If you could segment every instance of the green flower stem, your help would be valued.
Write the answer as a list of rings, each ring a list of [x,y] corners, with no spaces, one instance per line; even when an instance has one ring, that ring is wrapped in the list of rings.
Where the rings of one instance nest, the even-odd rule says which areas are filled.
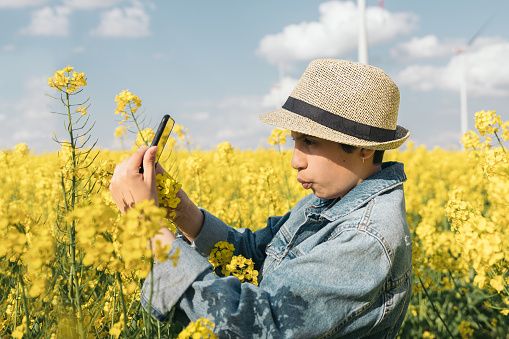
[[[128,315],[124,297],[122,287],[122,281],[119,273],[118,270],[115,274],[116,280],[118,284],[119,288],[120,300],[124,317],[123,331],[126,338],[128,337],[128,331],[127,327]]]
[[[131,298],[131,301],[129,306],[127,310],[128,313],[132,312],[134,308],[135,302],[135,298]],[[136,295],[138,292],[138,286],[137,286],[134,292]]]
[[[147,337],[147,328],[149,320],[149,318],[147,318],[147,314],[148,315],[146,311],[142,309],[142,317],[143,323],[142,328],[143,326],[142,331],[143,329],[145,333],[145,337]]]
[[[73,300],[73,309],[77,308],[78,316],[78,331],[80,339],[85,337],[83,326],[83,315],[81,305],[81,300],[79,284],[76,267],[75,221],[73,221],[68,225],[69,243],[69,248],[71,260],[70,285],[70,291],[71,297]],[[70,103],[70,95],[66,92],[65,106],[66,105],[69,123],[68,130],[70,137],[72,157],[72,179],[71,192],[70,210],[73,210],[77,200],[76,181],[77,183],[76,172],[77,168],[76,147],[74,141]],[[74,292],[76,298],[72,298],[73,285],[75,285]]]
[[[20,283],[18,283],[16,287],[16,300],[15,305],[14,328],[13,326],[14,330],[17,326],[18,309],[19,305],[18,306],[18,301],[20,297],[19,296],[19,289]],[[21,272],[20,275],[21,277]]]
[[[113,328],[115,321],[115,313],[117,298],[116,299],[117,293],[117,284],[114,284],[113,302],[112,303],[113,308],[112,309],[112,315],[111,320],[110,329]]]
[[[505,147],[503,145],[497,133],[498,132],[494,132],[494,134],[496,137],[504,153],[506,153]]]
[[[31,337],[30,332],[30,322],[28,302],[26,295],[26,289],[23,280],[23,278],[20,273],[19,277],[22,293],[23,304],[26,320],[26,339],[30,338]]]
[[[104,298],[104,297],[106,293],[106,289],[103,289],[103,290],[97,299],[98,300],[102,300],[100,307],[98,307],[94,308],[94,313],[91,318],[87,329],[87,333],[91,331],[92,327],[94,324],[94,322],[97,318],[102,310],[104,309],[104,305],[105,305],[107,301]]]
[[[445,322],[441,316],[438,310],[435,306],[433,302],[433,301],[428,293],[426,288],[423,283],[420,277],[419,276],[419,281],[425,293],[431,304],[433,309],[444,326],[447,332],[451,338],[454,338],[454,336],[453,336]]]
[[[148,142],[144,137],[142,131],[139,126],[139,125],[135,116],[135,114],[132,114],[132,117],[138,131],[142,139],[144,144],[147,146],[149,146]],[[131,111],[131,105],[129,102],[129,107]]]
[[[70,95],[66,91],[66,100],[65,104],[67,109],[68,119],[69,121],[68,130],[70,137],[71,148],[72,156],[72,166],[73,174],[72,172],[71,201],[71,211],[75,205],[76,201],[76,177],[75,172],[77,169],[76,148],[74,141],[71,112],[70,109],[70,101],[69,99]]]
[[[151,333],[150,333],[152,321],[151,307],[152,303],[153,290],[154,282],[153,278],[153,274],[150,274],[150,292],[148,306],[147,308],[148,312],[148,320],[144,322],[145,326],[146,336],[149,337]],[[154,265],[154,253],[152,245],[152,241],[149,241],[150,250],[151,254],[150,261],[150,272],[152,272]],[[143,313],[145,314],[145,310]]]

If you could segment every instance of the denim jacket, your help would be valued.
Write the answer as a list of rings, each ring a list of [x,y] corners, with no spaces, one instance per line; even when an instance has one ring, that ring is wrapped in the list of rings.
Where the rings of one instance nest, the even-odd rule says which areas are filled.
[[[221,338],[395,338],[404,318],[410,301],[412,279],[411,236],[406,219],[403,186],[406,177],[401,163],[383,163],[382,170],[363,181],[341,199],[323,200],[311,194],[303,198],[284,217],[269,217],[266,228],[253,232],[247,229],[233,229],[206,211],[203,228],[191,247],[179,238],[172,243],[171,255],[180,249],[178,264],[174,267],[171,262],[159,263],[155,265],[142,290],[141,303],[147,308],[151,290],[151,313],[156,319],[165,320],[174,306],[177,312],[194,321],[201,317],[210,319],[215,325],[214,331]],[[259,272],[259,286],[240,282],[236,277],[217,277],[206,257],[218,241],[227,241],[235,246],[235,255],[242,255],[253,260]]]

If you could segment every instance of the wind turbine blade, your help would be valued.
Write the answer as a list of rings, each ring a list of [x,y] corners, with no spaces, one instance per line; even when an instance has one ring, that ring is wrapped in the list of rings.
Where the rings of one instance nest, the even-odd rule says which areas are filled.
[[[472,37],[467,44],[466,48],[467,48],[473,44],[473,43],[477,38],[485,29],[489,24],[495,16],[495,14],[493,14],[493,15],[489,17],[477,31]]]

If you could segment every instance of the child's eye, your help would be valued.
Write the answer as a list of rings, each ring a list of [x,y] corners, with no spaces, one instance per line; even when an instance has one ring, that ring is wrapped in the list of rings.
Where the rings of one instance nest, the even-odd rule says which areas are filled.
[[[306,145],[310,145],[314,144],[314,141],[311,140],[307,138],[305,138],[304,141]]]

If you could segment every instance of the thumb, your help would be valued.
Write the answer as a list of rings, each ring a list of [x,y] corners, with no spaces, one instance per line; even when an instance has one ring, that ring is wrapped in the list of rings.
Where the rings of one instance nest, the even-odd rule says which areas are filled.
[[[144,175],[144,180],[147,182],[151,182],[155,177],[155,160],[157,152],[157,146],[151,146],[144,155],[143,159]]]

